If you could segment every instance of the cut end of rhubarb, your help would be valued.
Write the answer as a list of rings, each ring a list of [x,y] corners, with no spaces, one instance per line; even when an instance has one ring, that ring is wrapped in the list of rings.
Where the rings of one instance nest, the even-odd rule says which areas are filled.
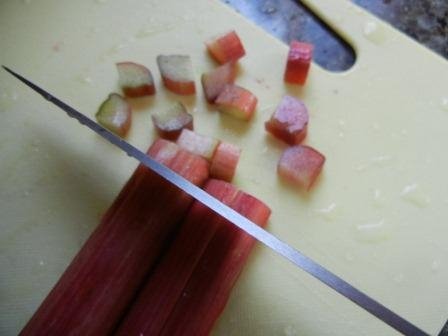
[[[285,82],[293,84],[305,85],[313,54],[313,45],[304,42],[292,41],[290,45],[284,77]]]
[[[119,84],[122,89],[124,93],[127,97],[140,97],[150,95],[155,95],[155,90],[154,81],[151,73],[149,69],[142,65],[132,62],[121,62],[116,64],[119,76]]]
[[[221,142],[218,146],[213,156],[210,167],[210,176],[214,178],[220,179],[229,182],[231,182],[235,173],[241,152],[240,148],[234,145],[229,143]]]
[[[151,116],[154,125],[160,137],[170,140],[174,141],[178,138],[180,134],[183,129],[193,129],[193,118],[191,114],[187,110],[185,106],[181,102],[176,102],[167,110],[155,113]]]
[[[229,62],[218,67],[207,73],[204,73],[201,77],[201,81],[204,93],[206,100],[210,103],[214,103],[219,94],[223,91],[225,85],[229,84],[233,84],[236,76],[236,66],[234,62]]]
[[[233,116],[239,119],[247,121],[251,119],[254,113],[257,103],[257,97],[253,93],[248,90],[233,84],[230,84],[225,86],[222,92],[220,93],[215,102],[219,111]]]
[[[209,161],[211,160],[219,143],[217,139],[198,134],[192,131],[187,129],[183,129],[178,139],[177,140],[177,144],[182,148],[194,154],[201,156]]]
[[[325,156],[320,153],[316,150],[308,146],[297,145],[286,149],[283,153],[278,164],[278,174],[282,177],[294,184],[309,190],[320,173],[325,162]]]
[[[159,55],[157,58],[157,62],[162,78],[164,84],[167,89],[179,95],[191,95],[196,93],[195,86],[193,68],[190,56],[184,55]]]
[[[245,192],[240,191],[239,195],[235,198],[234,202],[236,205],[235,210],[244,215],[248,219],[262,227],[265,227],[269,218],[271,214],[271,209],[263,202],[257,198]]]
[[[115,93],[111,93],[108,97],[101,105],[98,111],[95,116],[98,122],[104,127],[118,135],[122,137],[126,135],[130,127],[131,123],[131,107],[123,97]]]
[[[221,64],[223,64],[232,61],[236,61],[241,58],[245,55],[245,50],[242,44],[240,39],[235,31],[231,31],[211,39],[205,43],[208,51],[215,60]]]
[[[174,143],[167,140],[161,139],[157,139],[151,146],[148,151],[148,155],[158,162],[162,164],[167,165],[174,159],[180,150],[179,146]]]
[[[202,185],[209,176],[209,162],[202,157],[193,153],[170,141],[163,139],[157,139],[152,145],[148,151],[148,155],[160,163],[168,167],[184,177],[188,177],[191,182],[198,185]]]
[[[303,102],[291,96],[284,96],[282,100],[271,117],[270,120],[265,123],[265,129],[279,139],[291,145],[296,145],[303,141],[307,133],[307,127],[309,118],[307,109]]]

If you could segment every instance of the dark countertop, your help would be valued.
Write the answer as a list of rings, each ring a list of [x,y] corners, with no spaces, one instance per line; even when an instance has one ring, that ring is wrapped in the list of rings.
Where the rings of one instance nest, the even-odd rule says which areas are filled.
[[[356,57],[352,48],[335,34],[325,24],[298,1],[290,0],[254,0],[250,1],[228,0],[222,0],[242,14],[262,27],[268,32],[287,43],[294,39],[312,42],[315,46],[314,60],[323,67],[329,70],[338,71],[348,69],[354,62]],[[448,0],[352,0],[357,4],[396,27],[421,43],[448,59]]]
[[[330,28],[297,0],[253,0],[249,1],[231,0],[221,0],[229,5],[242,14],[262,27],[268,32],[287,43],[294,39],[312,42],[315,46],[314,60],[323,67],[329,70],[338,71],[348,69],[354,63],[356,56],[352,48],[335,34]],[[429,48],[448,59],[448,0],[351,0],[355,3],[366,9]],[[448,336],[448,321],[447,323],[438,336]]]

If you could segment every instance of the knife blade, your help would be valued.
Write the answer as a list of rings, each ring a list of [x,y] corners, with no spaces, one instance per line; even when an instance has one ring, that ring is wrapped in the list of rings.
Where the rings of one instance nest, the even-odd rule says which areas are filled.
[[[45,99],[62,109],[69,116],[79,121],[82,125],[86,126],[125,152],[128,156],[132,157],[152,170],[156,173],[217,213],[274,251],[314,277],[370,313],[402,334],[412,336],[429,335],[424,331],[367,295],[288,244],[252,222],[173,171],[153,159],[135,147],[62,101],[22,76],[5,66],[2,66],[5,70],[39,94]]]

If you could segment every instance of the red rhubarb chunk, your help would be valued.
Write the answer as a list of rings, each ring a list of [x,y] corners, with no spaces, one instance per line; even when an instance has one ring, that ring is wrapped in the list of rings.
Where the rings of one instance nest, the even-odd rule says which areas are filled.
[[[235,31],[231,31],[210,40],[206,42],[206,46],[209,52],[213,58],[221,64],[226,63],[230,61],[236,61],[241,58],[245,55],[245,50],[242,44],[240,39]]]
[[[210,167],[210,173],[211,177],[223,180],[229,182],[233,179],[239,159],[241,152],[240,148],[234,145],[229,143],[221,142],[218,146],[213,156]]]
[[[131,62],[121,62],[116,64],[119,75],[119,83],[124,93],[128,97],[140,97],[155,94],[155,88],[153,78],[150,70],[143,65]]]
[[[279,139],[282,140],[291,145],[295,145],[300,143],[306,137],[308,121],[309,118],[306,106],[299,100],[290,96],[284,96],[279,105],[271,117],[271,119],[265,123],[265,129]]]
[[[251,119],[254,113],[257,103],[257,97],[253,93],[248,90],[233,84],[230,84],[225,86],[222,92],[220,93],[215,102],[219,111],[226,113],[235,117],[246,121]]]
[[[180,95],[190,95],[195,94],[195,86],[193,68],[191,58],[185,55],[159,55],[157,58],[157,62],[162,79],[165,86],[168,90]]]
[[[229,62],[218,67],[207,73],[204,73],[201,77],[201,82],[203,87],[204,93],[206,100],[210,103],[214,103],[214,102],[218,96],[223,90],[226,84],[231,84],[234,82],[236,75],[236,68],[234,62]]]
[[[124,336],[133,335],[158,335],[176,304],[184,288],[206,248],[220,224],[222,225],[223,219],[217,215],[211,210],[200,202],[195,202],[186,217],[173,243],[143,288],[120,326],[116,335]],[[205,191],[225,204],[230,204],[238,193],[237,189],[230,184],[216,180],[209,180],[205,187]]]
[[[185,106],[181,102],[176,102],[166,110],[159,112],[154,113],[151,117],[154,125],[159,136],[165,139],[172,140],[176,140],[184,128],[192,130],[193,128],[193,118],[191,114],[187,110]]]
[[[112,334],[141,287],[148,273],[160,258],[170,237],[186,214],[192,203],[192,198],[141,164],[129,180],[92,234],[36,312],[21,332],[21,336],[36,335],[68,335],[99,336]],[[175,145],[164,140],[158,140],[147,153],[197,185],[203,184],[208,176],[208,163],[203,159],[179,148]]]
[[[304,42],[292,41],[290,45],[284,77],[285,82],[289,83],[294,84],[304,85],[306,81],[313,54],[313,45]]]
[[[120,136],[123,137],[127,134],[131,124],[131,108],[127,101],[123,97],[115,93],[111,93],[108,97],[101,105],[98,111],[95,116],[98,122],[99,123],[106,128]]]
[[[253,238],[230,223],[226,221],[220,225],[196,266],[177,303],[166,322],[163,330],[159,335],[171,336],[186,335],[208,335],[211,331],[214,324],[224,309],[233,288],[244,267],[251,250],[255,242]],[[270,209],[259,200],[241,191],[232,202],[231,207],[241,214],[264,228],[270,215]]]
[[[209,161],[211,160],[219,143],[219,140],[207,136],[201,135],[192,131],[187,129],[183,129],[178,139],[177,140],[177,144],[182,148],[194,154],[201,156]]]
[[[278,173],[280,176],[293,183],[308,190],[313,184],[320,173],[325,161],[325,156],[324,156],[313,148],[307,146],[297,145],[286,149],[283,153],[278,164]]]

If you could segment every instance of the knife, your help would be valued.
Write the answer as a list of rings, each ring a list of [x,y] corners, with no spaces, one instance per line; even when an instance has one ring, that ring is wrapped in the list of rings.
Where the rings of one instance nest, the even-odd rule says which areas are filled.
[[[134,158],[168,181],[208,207],[271,249],[297,266],[370,313],[402,334],[411,336],[430,335],[351,285],[347,282],[267,231],[261,228],[234,210],[227,206],[184,178],[153,159],[135,147],[89,118],[30,81],[5,66],[2,66],[5,70],[49,101],[67,113],[70,117],[74,118],[122,150],[129,156]]]

